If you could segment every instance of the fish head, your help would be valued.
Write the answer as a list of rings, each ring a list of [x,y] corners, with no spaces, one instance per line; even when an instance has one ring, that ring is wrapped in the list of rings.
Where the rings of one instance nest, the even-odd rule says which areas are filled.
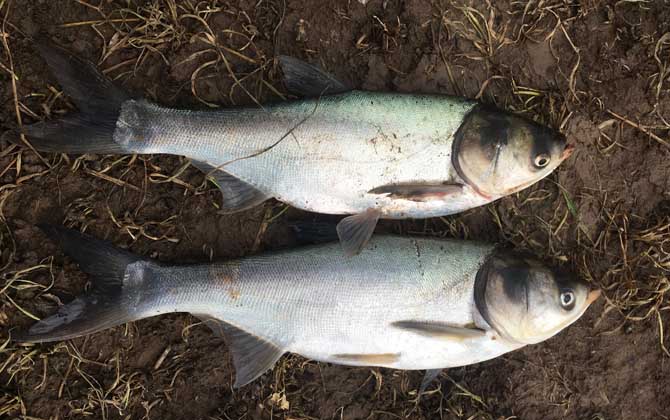
[[[526,188],[549,174],[572,153],[573,148],[567,145],[565,136],[551,129],[521,117],[480,104],[469,113],[455,135],[452,150],[452,163],[460,177],[476,191],[485,197],[496,198],[511,194]]]
[[[579,319],[586,310],[600,295],[600,290],[591,290],[586,282],[565,271],[549,267],[532,257],[507,251],[496,251],[486,262],[478,272],[475,287],[475,302],[478,310],[484,319],[504,338],[523,344],[534,344],[548,339]]]

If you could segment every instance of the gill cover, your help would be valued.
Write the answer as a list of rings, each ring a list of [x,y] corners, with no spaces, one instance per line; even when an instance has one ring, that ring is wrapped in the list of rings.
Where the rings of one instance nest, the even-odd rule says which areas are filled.
[[[475,284],[475,301],[477,309],[485,320],[504,338],[523,344],[534,344],[545,340],[556,334],[577,320],[600,294],[599,290],[590,291],[586,283],[568,274],[546,266],[535,259],[507,251],[496,251],[487,261],[477,274]]]
[[[565,137],[559,133],[524,118],[480,104],[469,113],[455,135],[452,153],[452,163],[460,177],[481,194],[489,197],[502,196],[516,192],[529,186],[551,173],[570,154],[571,149],[566,147]]]

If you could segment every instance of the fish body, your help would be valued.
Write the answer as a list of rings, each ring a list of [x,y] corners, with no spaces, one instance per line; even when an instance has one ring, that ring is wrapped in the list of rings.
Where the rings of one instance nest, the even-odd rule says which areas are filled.
[[[357,258],[348,258],[341,253],[337,243],[250,257],[221,264],[179,267],[157,267],[141,262],[138,271],[146,269],[153,284],[143,289],[134,317],[141,318],[170,312],[189,312],[223,320],[293,353],[315,360],[350,365],[370,365],[372,357],[380,357],[371,364],[401,369],[431,369],[465,365],[496,357],[523,345],[502,339],[492,339],[494,334],[479,314],[474,302],[474,285],[476,274],[492,250],[493,246],[461,241],[376,236]],[[460,340],[437,339],[393,326],[404,321],[447,324],[456,327],[475,326],[490,333]],[[371,358],[348,358],[343,355],[367,355]]]
[[[454,136],[466,115],[478,104],[468,100],[441,95],[417,95],[355,91],[340,94],[271,104],[260,108],[247,108],[211,111],[188,111],[165,108],[143,101],[130,100],[123,105],[114,135],[114,140],[133,153],[165,153],[188,156],[222,170],[268,195],[302,209],[329,214],[356,214],[371,208],[380,209],[382,218],[428,217],[455,213],[490,202],[497,197],[484,197],[465,185],[451,163]],[[413,200],[373,192],[377,186],[411,184],[463,184],[463,190],[447,199]]]
[[[200,318],[229,343],[237,371],[237,385],[248,383],[270,368],[287,351],[316,360],[349,365],[431,370],[477,363],[550,337],[578,319],[593,299],[584,283],[559,276],[539,263],[503,252],[491,245],[465,241],[385,236],[374,237],[359,256],[348,257],[333,243],[280,251],[211,264],[168,265],[119,250],[106,243],[70,230],[52,227],[44,229],[92,278],[94,290],[59,308],[58,313],[43,319],[17,338],[21,341],[39,342],[69,339],[131,321],[168,313],[188,312]]]
[[[232,108],[213,111],[197,111],[167,108],[131,97],[118,89],[90,63],[80,60],[58,47],[38,43],[38,48],[60,82],[81,110],[77,114],[24,127],[24,132],[37,150],[76,153],[160,153],[186,156],[218,185],[223,194],[223,212],[243,211],[272,197],[312,212],[347,215],[338,228],[338,234],[348,256],[360,252],[371,235],[379,218],[422,218],[452,214],[488,203],[527,187],[548,175],[571,153],[564,136],[544,126],[504,111],[462,98],[440,95],[353,91],[316,67],[288,57],[280,57],[287,87],[302,98],[253,108]]]

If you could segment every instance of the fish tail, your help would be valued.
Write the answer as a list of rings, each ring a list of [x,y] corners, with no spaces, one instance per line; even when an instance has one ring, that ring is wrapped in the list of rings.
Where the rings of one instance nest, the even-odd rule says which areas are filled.
[[[41,151],[68,153],[128,153],[128,149],[114,140],[114,134],[123,103],[131,98],[124,91],[118,88],[90,62],[76,57],[64,49],[49,42],[45,39],[37,39],[34,44],[65,92],[78,107],[79,113],[57,120],[41,122],[23,127],[23,132],[35,148]],[[20,138],[17,133],[4,137],[11,141],[18,142]]]
[[[114,247],[108,243],[70,229],[48,225],[38,225],[54,241],[59,243],[67,255],[77,262],[81,270],[90,274],[92,283],[91,291],[62,306],[56,314],[41,320],[30,327],[27,332],[20,334],[12,333],[13,339],[18,342],[37,343],[66,340],[90,334],[159,313],[153,308],[151,315],[142,310],[142,303],[155,281],[161,281],[160,264]],[[286,350],[281,344],[229,323],[210,314],[194,313],[218,335],[224,336],[230,348],[236,370],[235,387],[240,387],[250,382],[272,367]]]
[[[137,290],[146,281],[151,272],[147,267],[155,263],[126,251],[116,248],[107,242],[96,239],[76,231],[50,225],[38,226],[54,241],[60,244],[66,254],[78,263],[81,269],[91,275],[92,287],[91,291],[76,298],[71,302],[59,308],[57,313],[39,321],[23,334],[13,334],[16,341],[23,342],[45,342],[65,340],[89,334],[142,318],[134,310],[127,297],[139,294]]]

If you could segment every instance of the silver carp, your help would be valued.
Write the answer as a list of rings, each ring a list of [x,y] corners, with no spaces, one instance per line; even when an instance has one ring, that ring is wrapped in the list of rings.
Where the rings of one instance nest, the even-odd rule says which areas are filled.
[[[345,257],[336,242],[280,251],[213,264],[169,265],[132,254],[75,231],[51,226],[42,228],[91,278],[93,286],[90,292],[59,308],[59,312],[36,323],[25,333],[13,339],[25,342],[44,342],[70,339],[132,321],[167,313],[188,312],[203,320],[227,341],[236,367],[236,386],[247,384],[272,367],[283,353],[292,352],[314,360],[353,366],[380,366],[398,369],[427,369],[429,379],[440,369],[477,363],[549,338],[577,320],[600,293],[574,277],[546,266],[532,258],[493,246],[469,241],[375,235],[358,257]]]
[[[133,99],[118,89],[90,63],[77,58],[58,47],[38,43],[40,51],[63,87],[80,109],[78,114],[25,127],[25,133],[35,148],[44,151],[75,153],[161,153],[185,156],[209,175],[223,192],[223,212],[241,211],[273,197],[300,209],[321,213],[349,215],[338,225],[338,233],[347,254],[357,254],[371,236],[379,219],[423,218],[453,214],[488,203],[527,187],[550,174],[572,152],[563,135],[529,120],[467,99],[441,95],[354,91],[317,68],[293,58],[280,57],[287,88],[304,99],[272,103],[256,108],[247,107],[200,111],[166,108],[141,99]]]

